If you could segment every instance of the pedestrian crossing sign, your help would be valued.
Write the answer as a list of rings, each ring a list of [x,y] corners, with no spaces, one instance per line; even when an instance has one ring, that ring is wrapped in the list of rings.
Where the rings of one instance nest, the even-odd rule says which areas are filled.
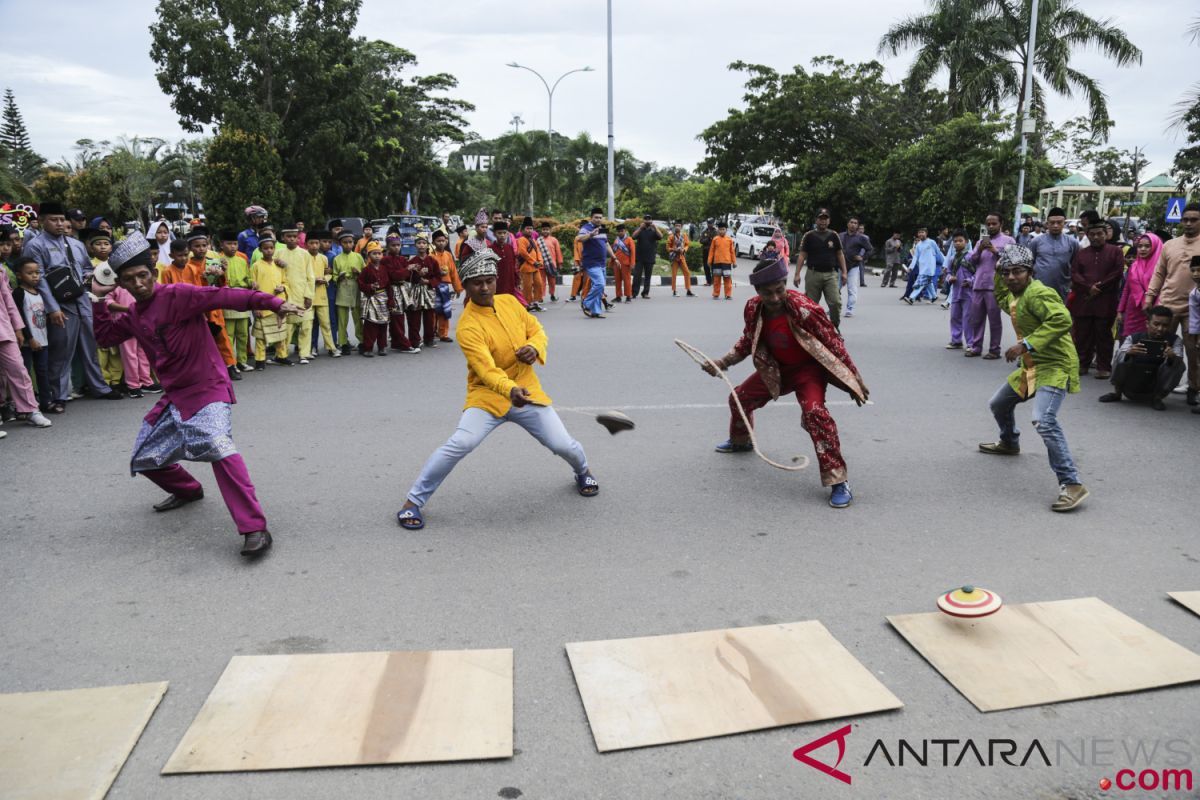
[[[1180,197],[1170,197],[1168,200],[1165,220],[1169,223],[1176,223],[1181,222],[1183,209],[1186,203],[1186,198]]]

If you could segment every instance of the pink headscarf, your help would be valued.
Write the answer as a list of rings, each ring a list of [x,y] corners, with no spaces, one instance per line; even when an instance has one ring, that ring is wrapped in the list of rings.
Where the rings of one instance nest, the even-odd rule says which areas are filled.
[[[1126,279],[1118,309],[1118,313],[1123,315],[1122,335],[1126,336],[1147,331],[1147,321],[1141,307],[1150,281],[1161,256],[1163,246],[1162,239],[1152,232],[1147,232],[1135,238],[1135,245],[1144,238],[1149,240],[1151,248],[1148,258],[1136,258],[1127,272]]]

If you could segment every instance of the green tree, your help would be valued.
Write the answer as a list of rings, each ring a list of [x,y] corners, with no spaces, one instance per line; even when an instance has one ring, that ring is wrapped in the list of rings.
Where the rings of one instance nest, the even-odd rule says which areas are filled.
[[[730,67],[747,74],[743,109],[731,109],[728,115],[699,134],[707,149],[699,168],[718,180],[727,198],[774,208],[787,220],[808,223],[815,207],[829,205],[838,214],[860,213],[862,200],[860,187],[869,181],[890,152],[919,138],[946,114],[943,95],[935,91],[907,92],[902,86],[885,81],[880,63],[849,64],[827,56],[814,59],[812,72],[796,65],[790,73],[780,73],[768,67],[737,62]]]
[[[30,188],[39,203],[48,201],[62,203],[66,202],[70,184],[70,177],[65,173],[56,169],[45,169],[33,182]]]
[[[17,179],[26,184],[33,183],[46,161],[34,151],[20,111],[11,88],[5,88],[4,104],[0,126],[0,142],[3,146],[8,168]]]
[[[278,152],[263,135],[250,133],[233,128],[226,128],[212,139],[207,150],[206,159],[200,180],[201,195],[205,198],[206,216],[211,227],[229,227],[240,228],[246,221],[243,212],[246,207],[252,204],[262,205],[269,209],[276,219],[289,219],[292,203],[290,191],[283,181],[283,165]]]
[[[157,21],[151,28],[158,80],[186,130],[199,130],[204,124],[239,130],[263,138],[282,158],[284,180],[297,204],[295,212],[311,218],[321,213],[380,213],[393,210],[407,190],[419,196],[424,186],[437,184],[434,150],[446,140],[465,140],[463,113],[472,106],[440,95],[457,83],[447,74],[413,77],[404,74],[417,62],[411,53],[388,43],[348,35],[357,23],[361,0],[202,0],[182,6],[169,0],[159,0]]]
[[[1181,191],[1189,192],[1194,196],[1200,193],[1200,101],[1183,118],[1183,126],[1187,136],[1187,142],[1175,155],[1173,169]]]
[[[942,66],[947,69],[956,88],[955,105],[976,104],[959,110],[997,110],[1003,102],[1016,99],[1018,126],[1025,106],[1025,79],[1031,4],[1025,0],[937,0],[928,14],[902,20],[882,37],[879,50],[895,54],[916,47],[917,57],[909,71],[909,80],[916,86],[927,87]],[[1093,125],[1099,127],[1109,119],[1106,98],[1099,83],[1088,74],[1070,66],[1073,52],[1083,49],[1095,50],[1120,67],[1142,63],[1142,53],[1110,19],[1095,19],[1071,0],[1039,0],[1039,12],[1032,101],[1034,116],[1045,119],[1045,88],[1069,98],[1080,92],[1087,100]],[[957,19],[967,29],[959,39],[952,34]]]
[[[884,160],[874,176],[864,187],[864,215],[870,219],[872,228],[910,232],[920,225],[948,225],[954,227],[979,224],[987,213],[998,208],[1006,213],[1013,206],[1013,189],[1020,158],[1012,146],[1008,124],[1001,120],[982,120],[976,115],[968,113],[934,127],[916,140],[891,152]],[[1028,169],[1026,202],[1036,197],[1037,188],[1062,174],[1043,159],[1032,159]]]

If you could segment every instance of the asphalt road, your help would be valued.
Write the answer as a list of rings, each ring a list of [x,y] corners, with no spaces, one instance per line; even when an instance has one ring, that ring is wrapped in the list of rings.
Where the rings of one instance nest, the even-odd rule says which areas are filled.
[[[239,384],[234,429],[276,536],[276,549],[259,564],[246,564],[208,467],[195,466],[210,498],[169,516],[151,513],[160,491],[127,473],[128,451],[150,399],[115,404],[76,400],[48,432],[10,426],[0,449],[3,534],[0,538],[0,691],[15,692],[168,680],[171,687],[113,787],[110,798],[494,798],[742,797],[1101,797],[1098,780],[1129,764],[1121,742],[1190,739],[1191,768],[1200,768],[1199,685],[987,714],[979,713],[886,624],[885,614],[931,610],[937,594],[964,581],[989,587],[1011,603],[1097,596],[1186,647],[1200,652],[1200,619],[1168,600],[1166,590],[1200,589],[1194,482],[1200,422],[1175,395],[1166,411],[1095,403],[1105,385],[1092,379],[1063,406],[1062,421],[1093,498],[1073,516],[1049,512],[1057,488],[1040,443],[1026,422],[1023,456],[1002,460],[975,452],[996,433],[985,403],[1009,368],[945,350],[947,311],[904,305],[875,278],[843,331],[874,401],[862,409],[831,393],[856,500],[849,510],[831,510],[814,465],[799,474],[779,472],[753,457],[714,454],[728,426],[724,384],[705,375],[671,342],[677,336],[716,356],[736,340],[748,287],[737,287],[734,302],[670,296],[665,287],[596,321],[560,301],[541,317],[551,341],[542,379],[570,430],[584,445],[603,490],[595,500],[576,495],[569,469],[514,426],[504,426],[458,468],[427,507],[428,528],[416,534],[399,530],[393,516],[424,458],[453,431],[464,393],[464,361],[454,344],[413,356],[331,359],[254,374]],[[515,649],[515,758],[497,762],[162,777],[159,772],[233,654],[498,647]],[[597,754],[564,651],[566,642],[817,619],[906,704],[900,711],[856,718],[842,767],[854,777],[850,788],[791,758],[793,749],[845,724],[833,721],[605,755]],[[1095,765],[926,767],[863,763],[874,740],[989,737],[1089,745]],[[759,432],[775,460],[812,452],[793,400],[785,399],[759,414]],[[612,438],[582,410],[624,408],[639,427]]]

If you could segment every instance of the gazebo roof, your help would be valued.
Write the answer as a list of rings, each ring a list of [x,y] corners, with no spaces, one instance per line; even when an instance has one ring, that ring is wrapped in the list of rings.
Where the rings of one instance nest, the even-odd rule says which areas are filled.
[[[1055,184],[1054,187],[1094,187],[1099,188],[1098,184],[1095,183],[1082,175],[1078,173],[1072,173],[1065,178]]]
[[[1178,183],[1170,177],[1167,173],[1162,173],[1142,184],[1140,188],[1156,188],[1175,189]]]

